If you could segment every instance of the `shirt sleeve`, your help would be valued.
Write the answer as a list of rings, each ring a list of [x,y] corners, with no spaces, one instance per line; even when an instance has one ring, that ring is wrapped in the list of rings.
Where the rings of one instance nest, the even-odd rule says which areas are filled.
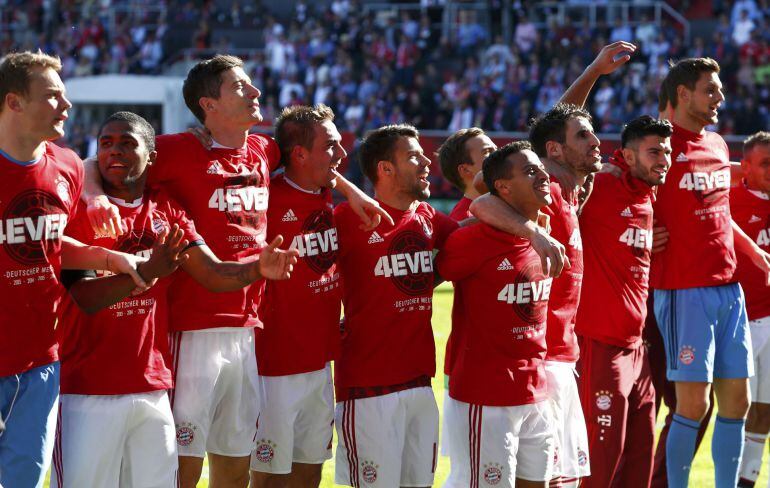
[[[206,244],[204,240],[197,232],[193,221],[189,218],[187,216],[184,210],[173,200],[169,199],[167,203],[169,215],[169,223],[172,225],[177,224],[184,234],[184,238],[189,242],[187,248]]]
[[[436,211],[433,217],[433,221],[435,236],[435,248],[442,250],[448,238],[453,232],[459,228],[459,223],[441,212]]]
[[[152,187],[156,187],[161,186],[164,182],[173,178],[173,162],[179,158],[186,159],[183,157],[185,144],[180,143],[183,139],[182,134],[176,134],[172,135],[161,135],[156,137],[156,146],[157,156],[155,160],[148,170],[148,177],[147,184]]]

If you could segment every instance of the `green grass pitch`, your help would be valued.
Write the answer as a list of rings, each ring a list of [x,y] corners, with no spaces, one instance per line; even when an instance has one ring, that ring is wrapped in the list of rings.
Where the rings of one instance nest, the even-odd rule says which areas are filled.
[[[434,296],[433,326],[437,350],[437,372],[443,372],[443,354],[451,324],[451,308],[453,291],[451,285],[445,283],[436,289]],[[695,459],[690,478],[690,486],[700,488],[708,488],[714,486],[710,446],[712,431],[710,427]],[[447,457],[440,456],[434,486],[441,487],[449,474],[449,461]],[[332,459],[324,464],[321,488],[328,488],[339,486],[334,484],[334,460]],[[444,389],[442,376],[438,375],[432,383],[436,398],[439,405],[439,411],[443,412],[443,399]],[[204,464],[204,472],[198,488],[208,488],[208,468]],[[756,486],[767,486],[767,466],[764,467]],[[659,420],[658,429],[662,424],[662,419],[666,412],[662,411]],[[336,434],[334,444],[336,450]]]

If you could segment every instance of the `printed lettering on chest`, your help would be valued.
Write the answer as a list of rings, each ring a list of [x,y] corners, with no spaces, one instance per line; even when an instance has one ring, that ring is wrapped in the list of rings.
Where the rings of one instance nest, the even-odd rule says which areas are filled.
[[[620,242],[629,247],[634,255],[640,258],[652,250],[652,233],[650,230],[633,227],[628,227],[623,231],[618,240]]]
[[[408,295],[422,295],[430,292],[433,285],[433,268],[431,244],[424,232],[413,230],[404,230],[399,232],[392,238],[386,254],[378,258],[374,270],[374,275],[389,278],[398,289]]]
[[[514,340],[531,339],[541,336],[545,331],[544,325],[546,318],[547,303],[550,295],[553,280],[544,276],[541,271],[540,264],[532,262],[521,268],[511,267],[509,273],[517,273],[512,281],[504,285],[499,291],[497,297],[498,301],[511,305],[513,311],[524,324],[514,326],[511,330]]]
[[[299,255],[314,272],[321,274],[325,272],[336,262],[338,254],[338,236],[331,211],[326,210],[318,210],[311,213],[303,222],[301,234],[295,235],[290,246],[299,251]]]
[[[49,253],[53,253],[53,246],[60,241],[68,221],[68,214],[62,203],[63,199],[43,190],[33,189],[21,192],[6,205],[0,223],[0,241],[6,253],[14,260],[25,265],[32,265],[47,263]]]
[[[262,176],[257,172],[246,172],[238,174],[229,174],[222,178],[222,187],[214,189],[208,199],[208,207],[225,213],[229,222],[238,225],[256,228],[261,218],[267,209],[269,193],[268,189],[264,184]]]
[[[715,201],[729,190],[730,184],[730,168],[714,169],[716,166],[721,165],[721,161],[698,160],[698,161],[689,160],[689,166],[679,179],[678,184],[679,189],[688,191],[693,193],[701,204],[709,204]]]

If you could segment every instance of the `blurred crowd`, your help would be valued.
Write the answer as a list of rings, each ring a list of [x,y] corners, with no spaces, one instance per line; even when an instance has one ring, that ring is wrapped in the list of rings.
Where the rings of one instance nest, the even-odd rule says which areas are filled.
[[[720,61],[727,96],[718,129],[724,134],[749,134],[769,126],[770,91],[770,0],[713,1],[717,25],[706,37],[695,35],[686,43],[681,27],[667,20],[655,25],[649,14],[640,9],[634,27],[617,20],[590,25],[587,19],[576,25],[560,23],[556,15],[545,19],[547,27],[538,29],[526,13],[533,2],[515,1],[511,39],[503,39],[499,16],[482,9],[460,10],[448,35],[442,27],[442,0],[426,0],[388,16],[365,10],[357,0],[335,0],[323,8],[309,0],[296,0],[290,20],[274,17],[269,2],[231,2],[224,7],[213,1],[98,0],[94,1],[0,0],[0,51],[38,47],[63,58],[65,78],[104,73],[156,74],[180,58],[180,52],[169,52],[168,33],[183,24],[187,57],[227,51],[234,47],[227,37],[211,35],[217,27],[252,28],[262,36],[254,42],[259,46],[243,54],[247,70],[263,93],[262,104],[268,122],[284,105],[324,102],[336,111],[338,127],[357,133],[389,123],[407,121],[422,129],[454,130],[475,125],[491,131],[524,131],[531,116],[548,109],[605,44],[617,40],[633,40],[639,47],[629,66],[602,80],[589,101],[598,132],[620,132],[623,122],[643,113],[656,114],[658,85],[668,70],[668,60],[691,56],[710,56]],[[569,0],[577,5],[585,0]]]

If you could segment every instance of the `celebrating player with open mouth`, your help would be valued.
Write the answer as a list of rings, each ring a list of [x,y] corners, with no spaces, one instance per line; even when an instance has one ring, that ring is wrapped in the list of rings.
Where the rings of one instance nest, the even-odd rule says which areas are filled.
[[[454,232],[437,258],[437,267],[442,276],[456,283],[451,327],[460,327],[463,333],[456,336],[456,355],[450,374],[450,398],[445,408],[452,470],[445,487],[459,488],[498,485],[502,487],[544,486],[552,476],[555,446],[552,408],[548,396],[545,370],[547,305],[553,279],[543,273],[539,258],[529,241],[479,223]],[[533,222],[537,222],[540,209],[552,202],[548,175],[528,142],[520,141],[503,147],[492,153],[483,163],[483,177],[490,192]]]
[[[584,262],[583,290],[576,320],[581,355],[578,364],[580,392],[588,432],[593,474],[582,482],[586,487],[628,486],[648,487],[652,476],[655,418],[655,397],[646,350],[641,335],[645,323],[652,236],[654,188],[663,182],[671,162],[670,136],[673,127],[666,121],[643,116],[628,122],[621,135],[621,150],[615,152],[612,163],[623,168],[620,176],[607,172],[596,175],[592,195],[584,206],[579,219],[583,238]]]
[[[73,300],[64,302],[58,330],[61,347],[62,373],[62,397],[52,480],[55,486],[112,486],[116,484],[139,486],[170,486],[176,482],[177,454],[174,422],[166,390],[173,388],[172,367],[168,360],[166,296],[169,284],[166,280],[145,294],[119,301],[132,288],[116,288],[109,294],[98,291],[86,272],[72,272],[62,276]],[[280,235],[254,259],[246,262],[221,262],[211,251],[179,205],[159,190],[145,188],[149,170],[156,158],[154,130],[146,120],[131,112],[119,112],[107,118],[98,135],[98,167],[108,197],[119,207],[125,232],[120,238],[95,237],[82,203],[66,233],[87,243],[141,255],[151,254],[149,261],[140,265],[140,273],[152,272],[151,277],[169,275],[175,268],[163,263],[181,264],[184,271],[212,292],[226,292],[240,289],[260,279],[287,279],[296,260],[297,251],[277,251],[281,241]],[[164,240],[167,232],[173,259],[164,259]],[[106,304],[116,304],[98,313],[93,313]],[[75,304],[87,309],[91,314],[80,312]],[[176,260],[175,255],[183,252],[183,259]]]
[[[355,487],[376,482],[381,487],[432,487],[438,452],[438,411],[429,380],[435,373],[435,350],[431,324],[434,272],[432,258],[433,250],[442,248],[448,234],[459,225],[424,202],[430,195],[428,178],[430,161],[424,154],[419,142],[417,130],[407,125],[393,125],[373,130],[366,135],[360,148],[361,168],[374,185],[376,197],[393,218],[395,225],[384,223],[372,231],[360,231],[357,219],[346,203],[334,209],[340,244],[339,267],[342,280],[345,315],[341,356],[335,366],[335,385],[337,393],[335,420],[339,441],[336,457],[336,482]]]

